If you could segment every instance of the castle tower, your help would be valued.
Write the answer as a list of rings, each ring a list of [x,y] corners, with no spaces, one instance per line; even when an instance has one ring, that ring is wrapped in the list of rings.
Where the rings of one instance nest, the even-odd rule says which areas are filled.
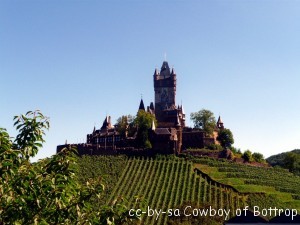
[[[217,128],[220,129],[224,129],[224,124],[220,116],[219,117],[217,123]]]
[[[170,72],[170,69],[167,61],[164,61],[161,68],[160,72],[156,69],[154,73],[154,80],[155,102],[155,114],[156,118],[159,122],[163,120],[163,110],[174,107],[175,106],[176,84],[176,74],[173,68]]]

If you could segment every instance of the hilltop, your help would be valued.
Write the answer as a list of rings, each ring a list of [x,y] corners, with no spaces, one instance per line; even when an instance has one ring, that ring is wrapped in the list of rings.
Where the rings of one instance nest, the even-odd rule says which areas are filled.
[[[295,149],[293,150],[288,152],[284,152],[276,155],[271,156],[265,160],[271,165],[274,166],[279,166],[288,169],[292,172],[296,174],[296,175],[300,175],[300,149]]]
[[[274,155],[271,156],[266,159],[266,160],[270,165],[275,166],[283,166],[284,164],[284,160],[287,154],[290,153],[295,153],[300,155],[300,149],[294,149],[294,150],[281,153]]]

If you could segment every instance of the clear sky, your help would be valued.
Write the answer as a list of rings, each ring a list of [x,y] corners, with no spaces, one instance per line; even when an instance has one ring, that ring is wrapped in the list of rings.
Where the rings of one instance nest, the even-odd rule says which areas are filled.
[[[182,102],[190,125],[189,114],[205,108],[213,111],[216,117],[221,116],[226,127],[233,131],[236,147],[262,153],[267,156],[300,147],[300,62],[300,1],[277,0],[185,1],[142,1],[134,0],[128,1],[56,0],[32,1],[0,0],[0,127],[7,128],[12,137],[16,135],[13,125],[13,116],[30,110],[39,109],[46,115],[50,117],[51,127],[46,136],[46,143],[35,159],[53,155],[58,144],[85,142],[87,134],[92,132],[94,125],[99,129],[107,113],[114,121],[123,114],[136,114],[142,93],[146,106],[154,99],[153,74],[156,67],[161,68],[165,51],[170,66],[174,66],[178,78],[177,95],[177,104]]]

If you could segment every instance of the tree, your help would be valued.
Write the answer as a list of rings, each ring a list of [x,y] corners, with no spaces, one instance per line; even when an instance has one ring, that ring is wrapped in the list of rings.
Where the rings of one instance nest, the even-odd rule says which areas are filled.
[[[237,148],[233,146],[231,146],[230,150],[235,154],[237,154],[242,155],[241,150],[240,148]]]
[[[234,142],[233,136],[232,132],[228,129],[224,128],[224,129],[219,130],[217,139],[220,143],[223,148],[230,148],[231,146]]]
[[[285,157],[284,160],[284,167],[288,169],[289,169],[289,171],[294,173],[298,175],[300,175],[300,155],[296,153],[292,152],[288,152]]]
[[[117,119],[117,125],[116,123],[117,129],[121,136],[131,136],[133,135],[135,131],[134,126],[134,121],[135,117],[131,115],[123,115]]]
[[[253,161],[252,152],[249,150],[247,150],[243,153],[242,158],[243,158],[245,162],[252,162]]]
[[[252,154],[252,156],[254,161],[261,163],[265,162],[265,160],[263,154],[255,152]]]
[[[216,126],[216,121],[214,115],[211,111],[204,109],[194,113],[191,113],[190,117],[194,124],[194,127],[197,128],[202,129],[205,133],[207,136],[211,136]]]
[[[102,192],[104,187],[99,180],[88,180],[85,185],[80,184],[76,176],[78,167],[77,164],[76,149],[72,148],[65,148],[59,153],[49,158],[43,159],[36,163],[30,163],[30,157],[35,156],[44,141],[43,137],[45,130],[49,129],[49,119],[39,111],[31,112],[31,111],[23,115],[14,117],[16,129],[20,132],[13,142],[5,129],[0,128],[0,224],[103,224],[103,222],[112,224],[117,220],[133,219],[125,216],[127,209],[118,202],[110,206],[105,207],[96,211],[92,209],[90,200],[92,196],[99,197]]]
[[[136,142],[138,147],[145,148],[150,148],[152,147],[148,134],[153,122],[154,122],[156,126],[156,122],[157,123],[154,115],[143,110],[139,110],[135,119],[134,122],[137,127],[137,133]]]

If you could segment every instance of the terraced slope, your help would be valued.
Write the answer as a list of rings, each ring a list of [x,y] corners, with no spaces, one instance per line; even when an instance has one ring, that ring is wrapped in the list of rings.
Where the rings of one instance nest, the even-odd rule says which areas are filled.
[[[119,196],[122,196],[129,200],[130,207],[135,208],[135,196],[143,197],[146,201],[145,205],[155,209],[161,209],[165,211],[171,208],[175,208],[188,202],[199,206],[205,203],[209,204],[216,208],[220,208],[231,209],[232,213],[236,208],[245,204],[245,196],[240,194],[231,188],[215,182],[202,174],[193,171],[193,162],[182,159],[169,159],[165,158],[160,160],[146,159],[129,159],[124,171],[110,197],[108,203],[112,201]],[[160,216],[156,222],[155,217],[144,217],[142,221],[146,224],[165,224],[168,218],[167,216]]]
[[[261,208],[277,207],[278,208],[297,208],[300,212],[300,200],[297,200],[299,196],[300,178],[295,176],[287,171],[270,168],[260,168],[206,158],[195,158],[187,159],[163,156],[155,159],[133,158],[129,158],[122,156],[104,156],[94,157],[85,156],[79,162],[80,168],[79,179],[84,181],[89,178],[94,178],[103,177],[106,186],[106,190],[101,201],[94,204],[95,208],[104,203],[110,203],[120,196],[128,200],[128,206],[132,208],[137,208],[136,198],[145,200],[144,206],[165,211],[169,209],[179,208],[184,205],[193,205],[198,207],[210,205],[217,209],[230,209],[231,213],[235,212],[235,209],[249,205],[250,207],[257,206]],[[152,217],[142,217],[142,224],[166,224],[169,218],[165,215],[159,217],[157,221]]]
[[[255,167],[247,165],[234,163],[227,161],[222,161],[209,158],[195,158],[191,160],[195,163],[194,166],[200,170],[208,174],[211,178],[224,184],[230,185],[237,189],[240,192],[262,192],[273,196],[283,203],[287,207],[297,208],[300,212],[300,177],[293,174],[284,169],[259,167]]]

